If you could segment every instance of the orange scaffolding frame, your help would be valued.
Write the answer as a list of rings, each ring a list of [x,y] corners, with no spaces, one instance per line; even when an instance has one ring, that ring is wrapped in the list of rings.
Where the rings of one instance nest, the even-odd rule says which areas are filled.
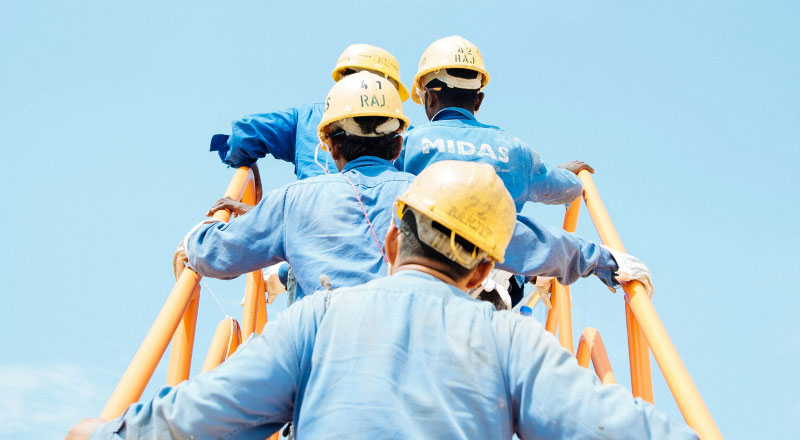
[[[627,328],[632,394],[653,403],[652,381],[649,355],[651,350],[670,390],[686,422],[704,439],[719,439],[723,438],[700,394],[679,356],[642,284],[636,281],[622,283],[626,298],[625,312]],[[583,199],[602,242],[608,247],[625,252],[622,242],[599,195],[591,174],[583,169],[578,175],[583,184]],[[573,353],[571,309],[568,287],[562,286],[554,279],[551,296],[552,308],[548,311],[545,329],[555,335],[557,330],[559,341],[564,348]],[[587,367],[590,359],[599,378],[605,383],[615,383],[615,379],[599,333],[596,329],[588,328],[581,335],[577,356],[580,365]],[[569,232],[575,232],[581,201],[579,197],[569,205],[562,227]]]
[[[627,327],[632,394],[653,403],[653,396],[649,354],[651,350],[686,422],[704,439],[721,439],[722,435],[689,375],[643,287],[637,280],[623,283],[626,301],[625,312]],[[200,291],[200,276],[187,267],[180,275],[161,310],[101,413],[106,420],[117,417],[132,403],[139,399],[171,340],[172,346],[167,377],[167,384],[174,385],[189,378]],[[260,270],[247,275],[242,327],[234,318],[226,317],[219,323],[202,371],[211,370],[233,353],[239,345],[254,333],[260,333],[267,321],[264,278]],[[613,249],[626,251],[600,197],[590,173],[584,170],[577,174],[583,184],[583,199],[603,243]],[[574,353],[569,287],[554,281],[550,300],[552,307],[547,314],[545,330],[558,335],[561,346]],[[588,367],[590,359],[603,384],[616,382],[602,339],[596,329],[586,328],[581,335],[576,356],[580,365]],[[250,168],[242,167],[235,172],[224,196],[250,204],[257,204],[255,182]],[[576,229],[581,202],[580,197],[569,205],[562,227],[572,233]],[[228,221],[231,214],[227,211],[218,211],[213,215],[217,220]],[[279,438],[277,431],[270,439]],[[529,305],[536,305],[533,298]]]

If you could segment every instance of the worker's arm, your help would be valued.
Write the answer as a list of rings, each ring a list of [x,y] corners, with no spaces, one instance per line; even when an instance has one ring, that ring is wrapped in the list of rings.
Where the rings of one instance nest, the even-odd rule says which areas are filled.
[[[245,214],[235,218],[228,223],[218,222],[199,225],[187,236],[185,245],[188,265],[200,275],[214,278],[229,279],[286,260],[285,247],[286,226],[284,220],[286,194],[291,186],[285,186],[267,193],[257,206]]]
[[[544,162],[532,148],[526,148],[530,156],[529,163],[531,167],[530,172],[530,180],[527,201],[536,202],[547,204],[566,204],[571,202],[581,195],[582,189],[582,184],[577,175],[568,169],[558,167],[554,167]]]
[[[217,151],[222,162],[233,167],[249,166],[268,154],[272,154],[275,158],[294,163],[295,159],[295,148],[298,119],[298,108],[290,108],[284,111],[250,115],[232,123],[232,132],[231,136],[221,135],[214,135],[211,142],[211,151]]]
[[[324,297],[320,296],[300,301],[279,315],[277,319],[269,321],[261,334],[253,337],[217,368],[173,387],[166,386],[157,391],[152,399],[131,405],[121,417],[103,425],[93,433],[91,440],[118,438],[131,439],[191,438],[196,439],[227,438],[263,440],[276,431],[284,424],[292,420],[297,391],[306,380],[311,367],[311,357],[317,324],[324,311]]]
[[[615,288],[620,286],[614,276],[619,267],[610,252],[598,244],[587,241],[576,235],[559,229],[544,227],[530,217],[518,214],[515,231],[505,253],[505,262],[496,264],[498,268],[517,274],[533,276],[547,276],[557,278],[560,283],[568,286],[580,278],[595,275],[607,286]]]
[[[561,347],[551,334],[543,330],[540,324],[533,319],[507,314],[494,314],[493,321],[503,353],[507,355],[507,377],[512,408],[514,428],[521,439],[572,439],[595,438],[626,439],[697,439],[696,434],[684,423],[671,419],[643,400],[633,397],[629,391],[619,385],[603,385],[590,370],[580,367],[573,356]]]

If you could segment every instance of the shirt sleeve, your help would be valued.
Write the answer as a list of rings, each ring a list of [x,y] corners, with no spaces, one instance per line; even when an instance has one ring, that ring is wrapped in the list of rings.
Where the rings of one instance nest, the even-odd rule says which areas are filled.
[[[529,185],[528,200],[532,202],[537,202],[547,204],[566,204],[571,202],[581,195],[582,189],[582,184],[579,178],[575,174],[570,171],[552,166],[544,162],[532,148],[527,148],[530,154],[531,172],[531,178]]]
[[[268,321],[261,335],[253,336],[226,361],[212,371],[197,376],[174,387],[164,386],[151,400],[131,405],[121,417],[97,428],[90,439],[152,439],[175,438],[209,439],[228,438],[263,440],[293,419],[295,399],[306,382],[310,371],[313,346],[318,324],[324,312],[324,296],[316,295],[295,303],[275,320]]]
[[[228,151],[223,162],[233,167],[249,166],[268,154],[272,154],[275,158],[289,162],[295,163],[295,153],[296,135],[299,109],[295,108],[290,108],[285,111],[250,115],[232,123],[232,133],[228,141]]]
[[[284,215],[286,198],[292,184],[268,192],[254,209],[226,223],[217,222],[200,226],[187,237],[186,250],[188,266],[203,276],[222,279],[231,279],[243,274],[286,260],[285,247],[285,232]]]
[[[596,438],[633,439],[667,438],[672,439],[697,439],[697,435],[685,424],[671,419],[648,403],[631,395],[629,391],[619,385],[603,385],[592,372],[579,366],[573,356],[561,347],[553,336],[547,332],[533,319],[504,313],[495,315],[493,319],[494,330],[500,333],[498,340],[507,342],[507,377],[511,399],[514,428],[521,439],[573,439]]]
[[[496,264],[498,268],[517,274],[532,276],[547,276],[556,277],[561,284],[568,285],[580,278],[595,275],[607,286],[616,288],[620,287],[614,276],[619,267],[609,251],[598,244],[590,242],[576,235],[559,229],[543,227],[533,219],[517,213],[517,221],[513,236],[506,250],[504,262]]]

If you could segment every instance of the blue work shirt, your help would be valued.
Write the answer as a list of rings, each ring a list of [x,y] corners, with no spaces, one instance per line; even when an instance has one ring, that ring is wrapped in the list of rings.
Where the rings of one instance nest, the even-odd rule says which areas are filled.
[[[471,112],[461,108],[452,107],[441,110],[427,123],[410,130],[405,138],[403,152],[396,162],[398,169],[417,175],[430,164],[443,160],[460,160],[487,163],[493,166],[512,196],[519,213],[523,206],[526,201],[550,204],[565,204],[571,202],[581,195],[582,184],[575,174],[570,171],[545,164],[533,149],[520,139],[507,133],[498,127],[479,123]]]
[[[650,438],[697,439],[691,428],[666,416],[619,385],[602,385],[593,373],[579,365],[536,320],[505,311],[497,313],[491,304],[473,299],[455,287],[422,272],[405,270],[360,286],[316,293],[293,305],[214,370],[172,387],[162,387],[151,401],[131,405],[121,417],[98,428],[91,439],[221,438],[264,439],[289,421],[293,421],[298,439],[416,439],[420,438],[509,439],[515,431],[521,439],[646,439]]]
[[[298,286],[297,299],[320,288],[320,275],[327,275],[335,287],[356,285],[387,274],[381,251],[392,216],[391,206],[399,195],[403,193],[415,176],[396,170],[390,162],[373,156],[364,156],[349,162],[341,172],[296,181],[265,194],[255,208],[227,223],[213,223],[198,229],[187,239],[187,254],[189,266],[204,276],[227,279],[286,260],[292,266]],[[376,240],[364,215],[364,209],[373,226]],[[353,182],[360,198],[359,202],[348,178]]]
[[[202,225],[190,234],[186,242],[188,265],[201,275],[214,278],[229,279],[286,260],[293,268],[298,285],[297,298],[320,288],[320,275],[328,275],[334,288],[360,284],[388,273],[381,251],[392,218],[394,202],[406,189],[415,176],[396,170],[389,161],[366,155],[348,163],[340,173],[319,176],[291,183],[266,194],[254,209],[228,223],[219,222]],[[506,260],[497,268],[524,275],[554,276],[565,285],[571,284],[579,278],[595,275],[608,286],[619,287],[613,275],[618,267],[610,252],[598,245],[561,230],[542,227],[534,219],[518,214],[517,224],[511,241],[506,251]],[[363,204],[362,208],[348,179],[354,183]],[[374,236],[364,216],[364,209],[374,229]]]
[[[290,108],[284,111],[250,115],[232,123],[232,134],[227,140],[227,144],[215,145],[212,141],[212,151],[217,151],[223,162],[233,167],[250,166],[259,159],[271,154],[277,159],[295,164],[295,173],[298,180],[325,174],[324,170],[314,161],[314,155],[319,141],[317,131],[323,112],[323,103]],[[321,149],[317,152],[319,162],[323,165],[327,163],[331,172],[336,172],[336,167],[328,152]]]

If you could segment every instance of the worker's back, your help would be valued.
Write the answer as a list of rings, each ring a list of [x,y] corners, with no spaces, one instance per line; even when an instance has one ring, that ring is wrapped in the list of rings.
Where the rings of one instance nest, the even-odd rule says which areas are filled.
[[[397,164],[398,168],[416,175],[432,163],[444,160],[456,160],[487,163],[493,166],[509,191],[519,212],[526,201],[554,204],[569,203],[581,194],[581,183],[572,172],[545,164],[533,149],[521,140],[497,127],[478,122],[472,113],[464,109],[451,107],[442,110],[429,122],[416,127],[407,133],[402,154]]]
[[[310,374],[302,400],[297,429],[299,438],[509,438],[512,430],[509,414],[511,405],[502,373],[503,369],[491,327],[491,305],[478,303],[457,289],[421,272],[403,271],[394,276],[377,280],[363,286],[335,291],[315,334]],[[320,297],[309,298],[321,305]]]
[[[390,162],[373,156],[363,156],[348,163],[340,173],[319,176],[295,182],[265,194],[263,200],[250,212],[226,225],[221,224],[190,235],[187,255],[191,265],[200,275],[226,279],[282,261],[288,261],[293,268],[298,285],[297,298],[320,288],[320,275],[328,275],[334,288],[361,284],[387,273],[381,250],[392,216],[391,207],[397,197],[404,192],[415,176],[397,171]]]
[[[495,312],[490,304],[472,299],[457,288],[422,272],[405,270],[360,286],[333,291],[328,302],[325,294],[316,295],[293,307],[287,324],[296,329],[294,344],[300,371],[294,410],[298,438],[510,438],[514,430],[523,438],[696,438],[689,428],[668,419],[618,385],[602,386],[593,374],[582,368],[535,320],[506,312]]]

